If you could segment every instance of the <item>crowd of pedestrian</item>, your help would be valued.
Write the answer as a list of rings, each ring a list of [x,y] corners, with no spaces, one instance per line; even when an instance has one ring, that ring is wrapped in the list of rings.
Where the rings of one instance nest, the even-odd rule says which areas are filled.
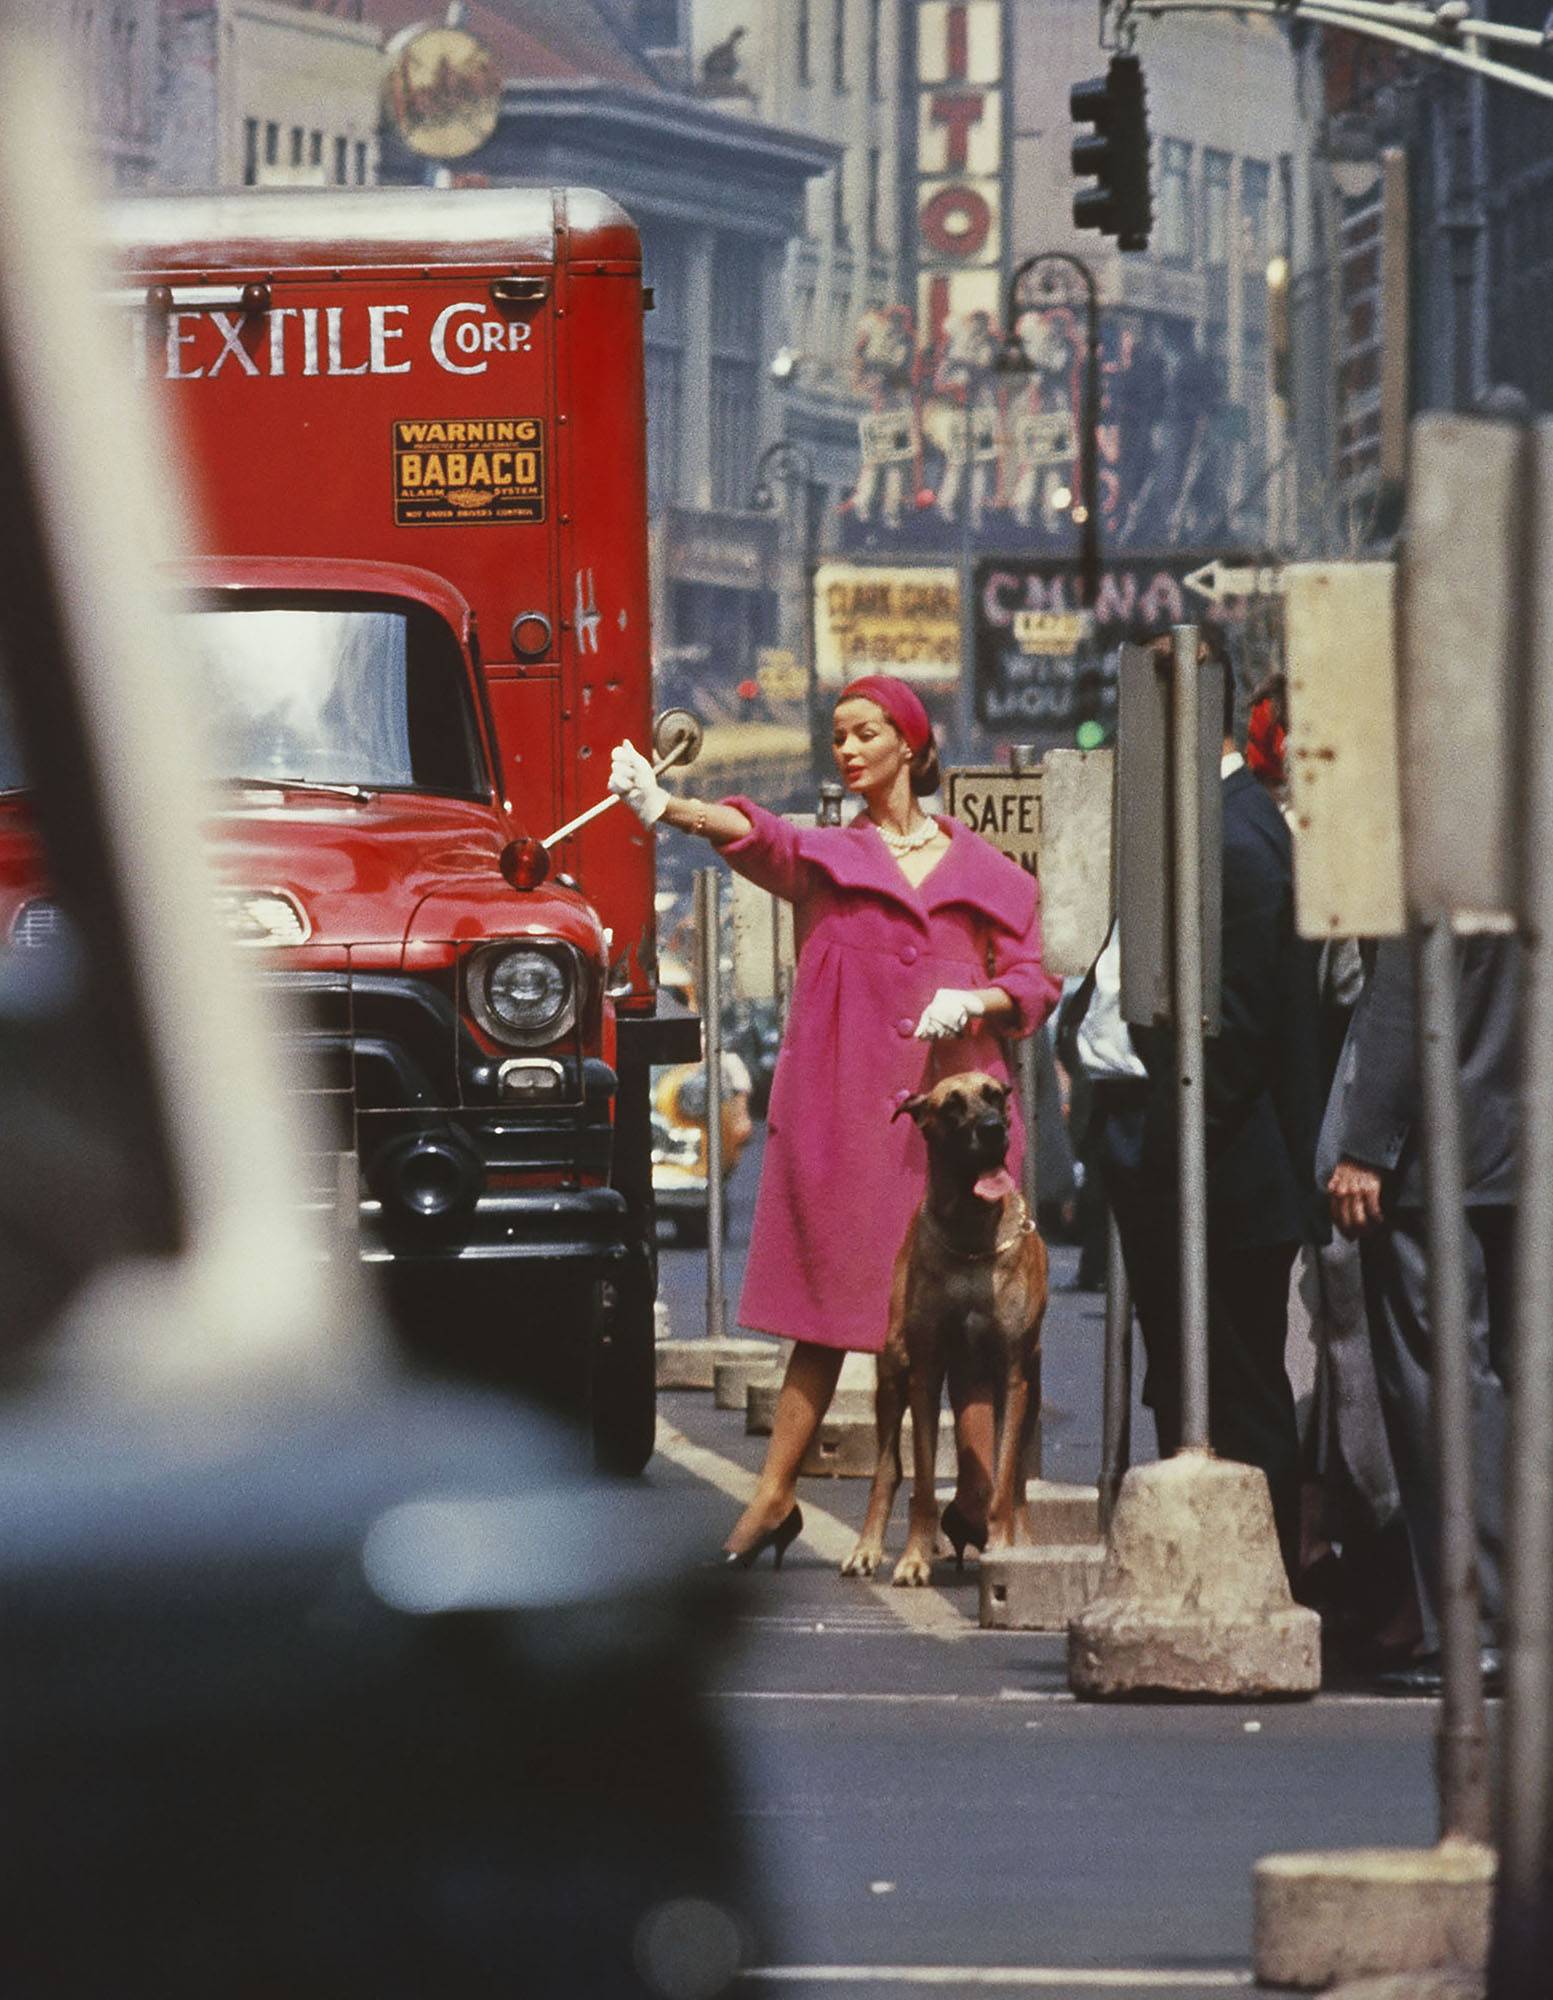
[[[1221,635],[1208,631],[1202,653],[1224,665],[1221,1031],[1205,1041],[1210,1444],[1219,1454],[1261,1467],[1267,1478],[1281,1549],[1295,1595],[1322,1611],[1329,1655],[1394,1694],[1440,1691],[1440,1490],[1430,1408],[1431,1315],[1412,957],[1406,938],[1307,944],[1294,929],[1293,836],[1285,812],[1286,689],[1278,676],[1254,690],[1242,749],[1232,729],[1234,677]],[[1147,1362],[1144,1392],[1164,1455],[1180,1442],[1180,1363],[1173,1041],[1169,1030],[1125,1027],[1119,1011],[1119,942],[1114,932],[1085,980],[1070,983],[1058,1019],[1057,1049],[1073,1080],[1085,1185],[1079,1282],[1097,1285],[1107,1208],[1115,1217]],[[1485,1685],[1501,1677],[1503,1466],[1516,1144],[1514,1041],[1519,959],[1513,938],[1489,934],[1456,941],[1458,1052],[1464,1125],[1466,1281],[1479,1596]],[[1291,1325],[1312,1347],[1309,1392],[1297,1410],[1289,1369]]]

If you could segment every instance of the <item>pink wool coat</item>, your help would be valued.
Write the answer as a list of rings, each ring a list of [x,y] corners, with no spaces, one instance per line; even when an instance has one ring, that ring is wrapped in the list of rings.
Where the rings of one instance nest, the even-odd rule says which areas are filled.
[[[732,868],[794,904],[798,963],[787,1028],[770,1098],[767,1141],[739,1316],[749,1328],[832,1347],[878,1352],[885,1344],[892,1263],[925,1187],[926,1147],[912,1120],[893,1116],[907,1097],[945,1076],[977,1069],[1008,1079],[1002,1036],[1032,1033],[1052,1010],[1061,988],[1041,965],[1037,886],[1031,877],[959,822],[940,817],[951,846],[920,886],[914,888],[866,817],[845,828],[798,829],[742,796],[726,800],[752,820],[752,832],[720,849]],[[1018,1018],[934,1044],[913,1038],[920,1014],[938,988],[978,989],[995,984],[1009,992]],[[1016,1176],[1024,1139],[1015,1106],[1009,1164]]]

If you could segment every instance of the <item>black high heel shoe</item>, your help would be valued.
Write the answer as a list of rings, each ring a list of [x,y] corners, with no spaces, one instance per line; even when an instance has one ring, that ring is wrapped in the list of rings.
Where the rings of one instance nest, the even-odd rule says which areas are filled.
[[[725,1550],[723,1554],[724,1567],[750,1569],[768,1547],[773,1551],[775,1569],[780,1569],[786,1550],[803,1530],[802,1508],[795,1502],[787,1514],[775,1527],[766,1530],[745,1550]]]
[[[967,1546],[974,1547],[979,1554],[986,1549],[988,1532],[986,1524],[974,1525],[959,1507],[957,1502],[952,1499],[944,1508],[940,1522],[941,1531],[953,1548],[957,1568],[963,1569],[963,1556]]]

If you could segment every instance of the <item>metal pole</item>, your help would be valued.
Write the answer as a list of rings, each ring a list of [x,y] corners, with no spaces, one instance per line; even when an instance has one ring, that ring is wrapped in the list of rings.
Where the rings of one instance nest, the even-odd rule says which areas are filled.
[[[1546,844],[1553,821],[1553,582],[1533,558],[1527,572],[1531,616],[1523,688],[1520,902],[1522,929],[1519,1173],[1507,1479],[1506,1642],[1497,1917],[1489,1988],[1495,2000],[1532,2000],[1545,1986],[1553,1951],[1553,1317],[1548,1308],[1553,1295],[1553,873]],[[1534,533],[1544,542],[1553,520],[1553,430],[1541,422],[1534,428]]]
[[[961,762],[972,763],[976,726],[975,681],[975,619],[972,541],[972,505],[974,474],[972,451],[972,411],[968,400],[963,416],[962,445],[964,456],[960,522],[961,680],[958,720]]]
[[[1464,411],[1472,408],[1477,398],[1480,379],[1480,336],[1481,260],[1483,232],[1483,100],[1486,87],[1482,76],[1468,75],[1452,81],[1442,79],[1443,117],[1449,133],[1450,183],[1440,225],[1449,245],[1453,297],[1453,354],[1452,391],[1455,408]]]
[[[1203,1064],[1203,988],[1201,902],[1198,631],[1194,625],[1173,628],[1170,789],[1173,846],[1174,994],[1177,1071],[1182,1397],[1181,1447],[1206,1450],[1209,1442],[1208,1401],[1205,1115]]]
[[[769,899],[771,924],[772,977],[772,994],[776,1007],[779,1032],[786,1032],[789,998],[782,950],[783,908],[780,898],[771,895]]]
[[[701,976],[706,1097],[707,1213],[706,1338],[723,1339],[726,1329],[723,1262],[724,1190],[723,1178],[720,923],[720,872],[714,867],[696,872],[696,907]]]
[[[1456,951],[1449,917],[1437,912],[1414,920],[1413,938],[1427,1209],[1433,1427],[1440,1488],[1440,1633],[1443,1693],[1436,1747],[1441,1835],[1487,1841],[1490,1832],[1486,1752],[1486,1721],[1481,1673],[1477,1551],[1472,1484],[1472,1398],[1468,1363]]]
[[[1107,1265],[1104,1349],[1102,1462],[1099,1490],[1101,1533],[1108,1537],[1112,1515],[1123,1478],[1129,1466],[1132,1374],[1131,1322],[1132,1302],[1123,1258],[1120,1234],[1113,1214],[1107,1213]]]
[[[1021,1190],[1031,1220],[1037,1218],[1039,1202],[1040,1160],[1039,1075],[1037,1037],[1043,1030],[1021,1038],[1016,1044],[1018,1084],[1025,1140],[1021,1174]],[[1020,776],[1035,776],[1040,771],[1041,757],[1038,745],[1016,743],[1010,747],[1010,766]],[[1040,1479],[1043,1469],[1043,1444],[1040,1399],[1037,1392],[1027,1459],[1030,1474]]]
[[[1081,499],[1084,512],[1080,538],[1080,569],[1083,605],[1092,613],[1098,604],[1101,566],[1098,473],[1100,405],[1099,303],[1095,280],[1088,266],[1075,258],[1086,288],[1086,356],[1083,389],[1083,419]]]

